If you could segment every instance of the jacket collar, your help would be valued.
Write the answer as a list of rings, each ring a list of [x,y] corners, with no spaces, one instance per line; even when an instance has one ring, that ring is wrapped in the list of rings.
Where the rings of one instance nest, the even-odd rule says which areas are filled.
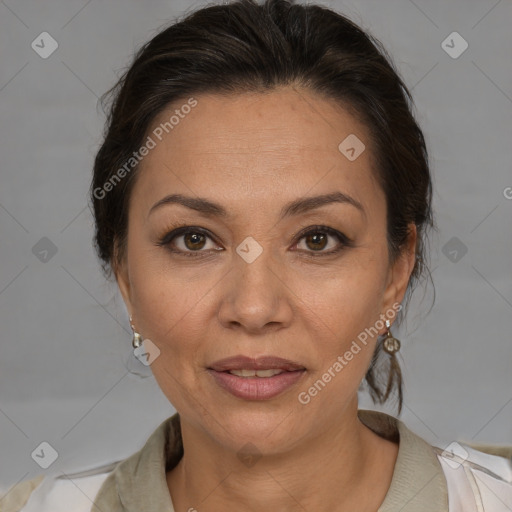
[[[162,423],[151,435],[142,449],[118,464],[112,473],[108,476],[97,495],[94,504],[101,510],[113,510],[121,512],[174,512],[166,481],[166,473],[176,465],[183,455],[183,449],[179,417],[177,413]],[[448,497],[446,480],[436,454],[432,446],[408,429],[403,422],[387,414],[375,411],[359,409],[358,413],[359,419],[368,427],[381,436],[393,440],[399,440],[399,451],[390,487],[378,512],[448,512]]]
[[[399,436],[399,450],[390,487],[378,512],[448,512],[448,495],[446,479],[434,448],[424,440],[406,427],[403,422],[389,415],[371,410],[358,410],[358,416],[363,423],[378,434],[392,440]]]

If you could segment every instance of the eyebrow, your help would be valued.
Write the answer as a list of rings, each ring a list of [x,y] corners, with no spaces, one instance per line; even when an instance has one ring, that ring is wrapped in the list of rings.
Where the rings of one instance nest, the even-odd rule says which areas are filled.
[[[328,204],[335,203],[349,204],[356,207],[365,217],[366,213],[361,203],[347,194],[338,191],[331,193],[315,196],[300,198],[284,205],[280,212],[280,219],[301,214],[321,207]],[[164,205],[175,204],[179,204],[188,208],[196,211],[207,217],[213,217],[226,218],[230,217],[226,209],[221,205],[213,202],[205,198],[185,196],[181,194],[171,194],[161,199],[154,204],[149,211],[148,216],[155,210]]]

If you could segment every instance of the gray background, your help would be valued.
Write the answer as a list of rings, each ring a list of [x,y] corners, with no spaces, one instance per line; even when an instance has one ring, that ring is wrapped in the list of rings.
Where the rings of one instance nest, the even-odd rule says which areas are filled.
[[[144,378],[128,371],[124,362],[130,355],[130,330],[124,306],[115,286],[104,281],[92,248],[92,219],[86,196],[104,119],[95,104],[129,62],[133,51],[156,33],[163,23],[205,4],[198,2],[63,0],[42,2],[6,0],[0,3],[0,109],[1,115],[0,262],[0,309],[1,343],[0,372],[0,485],[2,489],[43,472],[30,455],[43,440],[51,444],[60,455],[46,473],[68,472],[123,458],[137,450],[159,423],[174,412],[151,376]],[[380,39],[389,50],[415,99],[418,118],[428,141],[436,187],[434,201],[439,230],[431,240],[431,265],[437,300],[428,314],[433,288],[418,289],[406,322],[396,334],[402,341],[401,363],[406,381],[403,419],[408,426],[431,443],[444,446],[454,439],[512,444],[512,308],[511,249],[512,177],[511,166],[512,118],[511,1],[335,0],[325,4],[349,16]],[[30,46],[43,31],[48,31],[60,46],[51,56],[43,60]],[[441,47],[444,40],[456,30],[470,46],[455,59]],[[376,408],[363,393],[360,407],[394,412],[392,407]],[[461,42],[446,42],[459,51]]]

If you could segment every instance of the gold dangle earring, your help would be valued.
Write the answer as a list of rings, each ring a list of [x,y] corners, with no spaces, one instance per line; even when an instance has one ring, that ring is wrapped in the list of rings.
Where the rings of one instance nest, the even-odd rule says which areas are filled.
[[[134,349],[139,348],[141,345],[143,340],[141,335],[137,332],[136,331],[134,326],[132,322],[132,315],[130,315],[130,319],[129,317],[131,327],[133,332],[132,345]]]
[[[392,336],[390,329],[390,321],[387,319],[385,323],[387,328],[386,337],[383,341],[383,347],[385,351],[391,355],[395,354],[399,351],[401,346],[400,341],[396,338]]]
[[[382,348],[389,356],[388,360],[389,362],[389,370],[386,389],[383,395],[381,403],[385,402],[389,397],[394,386],[396,385],[398,396],[398,414],[401,414],[403,400],[402,383],[402,373],[398,362],[397,355],[401,345],[400,341],[391,334],[390,328],[391,324],[387,319],[385,323],[387,330],[385,337],[382,342]]]

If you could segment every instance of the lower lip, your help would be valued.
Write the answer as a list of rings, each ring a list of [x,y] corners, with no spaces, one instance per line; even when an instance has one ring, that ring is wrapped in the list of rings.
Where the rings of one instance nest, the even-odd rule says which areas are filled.
[[[214,378],[218,385],[229,392],[236,397],[249,400],[264,400],[272,398],[280,394],[295,385],[307,370],[289,371],[285,371],[277,375],[270,377],[241,377],[225,372],[221,372],[210,369],[207,370]]]

